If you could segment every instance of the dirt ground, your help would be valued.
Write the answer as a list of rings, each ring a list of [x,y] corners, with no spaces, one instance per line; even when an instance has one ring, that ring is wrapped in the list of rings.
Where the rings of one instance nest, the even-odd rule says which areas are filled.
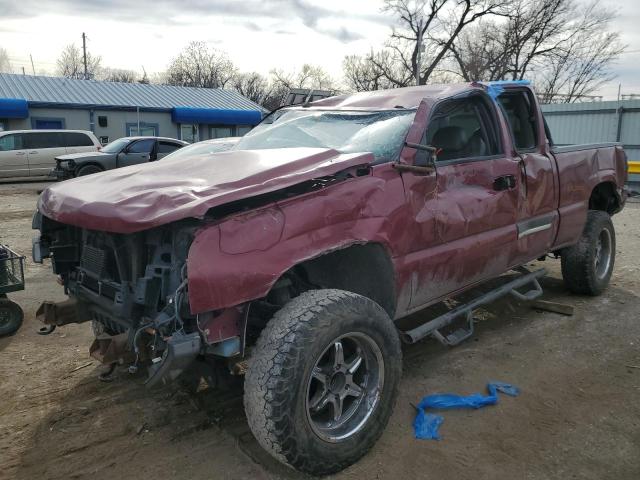
[[[572,317],[534,310],[507,297],[482,311],[474,338],[451,350],[430,339],[404,349],[404,372],[397,405],[384,435],[367,456],[334,478],[517,479],[640,479],[640,247],[640,203],[631,203],[614,219],[618,238],[616,267],[610,288],[599,298],[572,296],[563,289],[557,260],[543,262],[551,273],[543,280],[544,298],[576,306]],[[242,409],[240,384],[225,393],[205,392],[194,394],[175,388],[151,392],[141,385],[143,377],[118,370],[114,382],[102,383],[97,377],[102,368],[87,355],[92,335],[87,323],[59,329],[49,336],[38,336],[34,312],[41,301],[64,299],[48,265],[37,265],[30,262],[31,217],[41,183],[0,184],[0,240],[27,256],[27,290],[11,296],[22,305],[27,316],[20,332],[0,342],[0,478],[35,479],[127,479],[132,478],[179,479],[303,478],[265,455],[249,432]],[[413,407],[424,395],[440,392],[470,393],[483,390],[489,380],[509,381],[522,389],[519,398],[501,397],[499,405],[476,411],[445,411],[441,441],[419,441],[412,436]]]

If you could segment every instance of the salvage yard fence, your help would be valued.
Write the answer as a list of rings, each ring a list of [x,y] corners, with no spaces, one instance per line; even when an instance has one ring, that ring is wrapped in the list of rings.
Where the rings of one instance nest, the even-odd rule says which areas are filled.
[[[623,144],[629,161],[629,182],[635,186],[640,185],[640,100],[631,100],[589,102],[570,104],[553,104],[541,105],[556,145],[585,144],[607,142],[619,142]]]

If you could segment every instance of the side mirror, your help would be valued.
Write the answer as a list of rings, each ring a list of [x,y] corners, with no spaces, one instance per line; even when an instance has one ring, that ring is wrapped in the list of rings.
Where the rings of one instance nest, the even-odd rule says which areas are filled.
[[[405,145],[410,148],[413,148],[417,150],[414,166],[431,168],[435,169],[436,161],[436,153],[437,149],[434,147],[429,145],[419,144],[409,142],[405,142]]]

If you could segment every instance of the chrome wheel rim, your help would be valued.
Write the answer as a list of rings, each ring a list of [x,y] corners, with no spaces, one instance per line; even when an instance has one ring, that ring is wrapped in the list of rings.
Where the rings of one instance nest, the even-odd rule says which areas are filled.
[[[600,279],[604,278],[608,273],[611,264],[612,248],[612,239],[610,231],[604,227],[601,231],[596,242],[594,257],[594,269],[596,276]]]
[[[311,372],[307,384],[306,406],[307,418],[314,433],[327,442],[339,442],[352,436],[362,429],[377,407],[384,383],[384,363],[380,349],[373,339],[364,333],[352,332],[338,337],[329,344],[317,359]]]

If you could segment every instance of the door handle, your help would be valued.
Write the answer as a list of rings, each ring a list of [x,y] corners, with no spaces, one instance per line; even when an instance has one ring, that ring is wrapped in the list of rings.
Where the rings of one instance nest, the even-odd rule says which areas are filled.
[[[501,191],[508,190],[512,189],[516,187],[516,180],[514,175],[504,175],[498,177],[494,179],[493,186],[494,191]]]
[[[40,152],[36,151],[30,151],[29,154],[37,154]]]

